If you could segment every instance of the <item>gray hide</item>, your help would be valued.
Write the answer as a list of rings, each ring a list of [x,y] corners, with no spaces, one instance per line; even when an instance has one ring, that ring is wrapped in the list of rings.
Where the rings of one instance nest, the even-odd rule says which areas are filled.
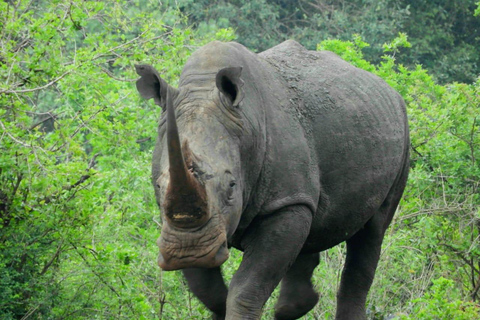
[[[213,42],[197,50],[186,63],[177,89],[170,87],[151,66],[136,66],[140,78],[136,86],[144,98],[152,98],[165,110],[160,121],[152,168],[156,196],[163,215],[159,265],[166,270],[182,269],[191,289],[212,312],[214,319],[260,319],[263,305],[281,280],[280,297],[275,309],[275,319],[297,319],[312,309],[319,299],[309,280],[319,260],[319,252],[347,241],[347,255],[337,299],[337,319],[366,319],[365,307],[366,297],[374,276],[384,234],[392,218],[404,189],[408,174],[409,138],[405,105],[400,95],[377,76],[352,66],[331,52],[313,52],[290,40],[257,55],[236,43]],[[221,275],[220,266],[228,257],[228,248],[232,246],[244,251],[243,261],[227,289]]]

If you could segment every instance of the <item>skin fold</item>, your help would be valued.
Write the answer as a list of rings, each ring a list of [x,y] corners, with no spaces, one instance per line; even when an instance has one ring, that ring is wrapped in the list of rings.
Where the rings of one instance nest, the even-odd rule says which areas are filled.
[[[188,60],[181,75],[178,88],[169,86],[152,66],[137,64],[137,89],[144,99],[153,99],[162,109],[152,164],[152,177],[156,198],[162,213],[163,227],[158,243],[160,250],[158,264],[165,270],[182,270],[191,290],[212,312],[213,319],[260,319],[263,306],[277,285],[281,284],[280,296],[275,309],[275,320],[297,319],[312,309],[319,299],[310,281],[319,260],[319,253],[346,240],[347,254],[337,299],[336,319],[366,319],[365,304],[379,258],[383,237],[398,205],[407,180],[409,159],[409,137],[404,100],[381,79],[372,74],[354,67],[332,53],[308,51],[295,41],[290,40],[259,54],[254,54],[238,43],[213,42],[197,50]],[[244,251],[243,259],[228,288],[223,281],[220,266],[227,258],[230,246]]]

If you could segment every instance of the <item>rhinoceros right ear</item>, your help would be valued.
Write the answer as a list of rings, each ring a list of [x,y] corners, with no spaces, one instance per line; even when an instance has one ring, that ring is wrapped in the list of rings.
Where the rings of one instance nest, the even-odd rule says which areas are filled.
[[[141,95],[145,99],[149,99],[153,98],[156,104],[160,106],[164,111],[166,107],[167,87],[176,92],[176,90],[168,85],[159,75],[157,71],[152,66],[148,65],[135,65],[136,73],[141,76],[137,81],[136,84],[137,89]]]
[[[244,98],[244,93],[243,89],[244,81],[241,79],[242,67],[228,67],[222,69],[217,73],[216,78],[216,85],[219,90],[224,96],[228,98],[233,107],[237,107]]]

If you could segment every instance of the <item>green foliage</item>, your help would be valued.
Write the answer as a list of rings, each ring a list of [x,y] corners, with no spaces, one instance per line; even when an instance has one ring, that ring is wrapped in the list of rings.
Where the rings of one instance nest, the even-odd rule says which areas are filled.
[[[188,15],[189,22],[203,32],[219,27],[233,27],[236,31],[239,42],[256,51],[263,51],[289,38],[295,39],[311,50],[320,42],[329,39],[348,41],[357,33],[371,45],[363,51],[368,60],[378,64],[383,51],[382,44],[389,41],[401,32],[409,35],[412,49],[396,57],[403,64],[410,67],[421,64],[442,83],[457,81],[469,83],[474,82],[480,72],[480,56],[477,51],[480,46],[480,19],[473,14],[479,11],[477,1],[473,0],[441,0],[437,1],[387,0],[378,1],[366,0],[343,1],[337,0],[307,0],[297,1],[275,0],[257,0],[251,1],[225,0],[176,0],[175,4]],[[166,6],[171,5],[174,1],[167,1]]]
[[[341,55],[343,59],[348,61],[355,66],[362,69],[366,70],[373,73],[376,69],[374,65],[364,59],[363,51],[361,50],[369,46],[369,44],[363,41],[359,35],[355,35],[353,41],[331,40],[326,40],[322,42],[317,45],[317,50],[326,50],[335,52]]]
[[[480,273],[478,266],[480,259],[479,243],[480,231],[480,135],[478,116],[480,112],[480,79],[471,85],[458,83],[439,86],[421,65],[411,70],[396,62],[395,57],[399,50],[410,47],[405,35],[401,33],[398,38],[384,45],[385,53],[380,64],[373,64],[365,60],[361,50],[367,46],[358,36],[352,41],[327,40],[319,44],[318,49],[334,51],[352,64],[381,76],[405,98],[409,115],[411,140],[411,171],[408,185],[398,214],[385,241],[387,248],[381,261],[374,286],[370,301],[373,318],[380,319],[389,314],[408,313],[408,319],[477,319],[480,314],[479,308],[464,300],[479,301]],[[447,292],[450,298],[447,302],[441,299]],[[423,307],[430,312],[431,318],[426,317]],[[444,276],[451,280],[432,280]],[[430,280],[434,283],[434,288],[428,289]],[[406,306],[410,300],[414,307],[399,307]],[[452,285],[456,290],[449,290]]]
[[[480,313],[479,307],[472,303],[466,302],[459,300],[452,300],[450,296],[457,296],[453,292],[457,291],[452,280],[441,278],[433,280],[433,285],[424,296],[413,301],[412,311],[408,316],[402,315],[399,319],[407,320],[422,319],[426,320],[447,319],[463,320],[476,319]]]
[[[133,63],[154,63],[168,81],[176,80],[183,64],[194,48],[213,39],[228,40],[233,38],[233,30],[219,30],[200,36],[190,29],[177,26],[185,17],[176,10],[160,10],[156,1],[119,1],[111,2],[85,1],[31,1],[1,2],[0,83],[0,276],[0,319],[116,318],[148,319],[161,315],[161,300],[157,288],[162,279],[155,263],[155,240],[159,230],[153,219],[158,213],[149,180],[150,159],[159,111],[157,107],[140,100],[135,91]]]
[[[245,1],[236,0],[226,1],[196,0],[183,0],[179,1],[167,1],[164,6],[169,6],[173,2],[177,3],[180,10],[188,15],[190,23],[193,23],[196,29],[200,32],[208,32],[213,29],[220,28],[234,28],[237,35],[242,35],[240,42],[250,48],[258,50],[266,49],[278,43],[278,30],[279,26],[278,15],[278,5],[267,0]]]
[[[430,12],[430,1],[308,1],[294,2],[281,0],[235,1],[167,1],[162,4],[149,0],[87,1],[74,0],[67,3],[59,1],[2,1],[0,7],[0,318],[5,319],[209,319],[209,311],[188,292],[186,283],[179,273],[161,273],[155,263],[157,250],[155,240],[159,233],[158,211],[150,184],[150,161],[160,109],[136,95],[134,63],[154,64],[165,79],[174,85],[187,58],[195,48],[214,39],[229,41],[236,37],[253,49],[262,50],[292,35],[311,48],[334,51],[358,67],[377,74],[401,93],[408,105],[411,129],[412,165],[409,183],[400,209],[385,239],[382,257],[368,303],[369,318],[440,319],[478,319],[479,282],[480,176],[480,138],[479,123],[480,79],[474,80],[478,47],[466,46],[467,39],[474,46],[478,39],[471,1],[438,2],[436,12]],[[315,273],[314,283],[323,296],[319,304],[305,319],[333,319],[343,249],[342,245],[327,251]],[[441,85],[417,62],[436,61],[444,54],[444,64],[433,67],[425,63],[441,79],[447,79],[450,65],[472,84],[454,83]],[[235,250],[222,271],[229,280],[241,261],[241,253]],[[277,291],[265,306],[265,318],[272,318]],[[419,37],[420,24],[430,26],[425,38]]]
[[[465,0],[451,1],[404,1],[410,8],[410,18],[405,26],[405,31],[409,34],[415,49],[405,61],[419,63],[432,72],[442,82],[450,81],[473,82],[479,74],[479,66],[478,43],[480,34],[480,20],[474,16],[475,1]]]

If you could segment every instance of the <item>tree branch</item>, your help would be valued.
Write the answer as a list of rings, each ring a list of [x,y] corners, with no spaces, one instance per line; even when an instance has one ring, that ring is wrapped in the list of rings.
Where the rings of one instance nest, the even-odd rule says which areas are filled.
[[[442,243],[440,244],[448,248],[454,252],[458,256],[473,270],[478,274],[480,275],[480,270],[468,259],[464,256],[462,252],[450,245],[446,243]]]
[[[91,175],[89,174],[85,174],[80,177],[76,182],[70,185],[62,187],[62,191],[69,191],[81,185],[91,177]],[[96,163],[96,159],[100,154],[101,153],[96,153],[90,161],[88,166],[86,170],[87,171],[94,167]],[[43,201],[47,204],[51,202],[59,197],[61,192],[58,192],[56,195],[50,196],[44,198]]]
[[[45,89],[51,86],[56,83],[62,79],[67,75],[73,71],[71,70],[64,73],[60,76],[43,86],[38,87],[30,89],[18,90],[4,90],[0,91],[0,94],[5,94],[3,93],[11,94],[26,93],[33,92]]]
[[[121,79],[115,76],[112,72],[107,69],[103,67],[100,67],[102,70],[104,72],[110,77],[115,80],[123,82],[134,82],[138,80],[137,78],[133,79]]]
[[[56,252],[55,253],[51,259],[45,264],[41,272],[40,271],[40,276],[43,276],[48,270],[58,256],[60,255],[61,249],[63,245],[64,241],[62,240],[57,248]]]

